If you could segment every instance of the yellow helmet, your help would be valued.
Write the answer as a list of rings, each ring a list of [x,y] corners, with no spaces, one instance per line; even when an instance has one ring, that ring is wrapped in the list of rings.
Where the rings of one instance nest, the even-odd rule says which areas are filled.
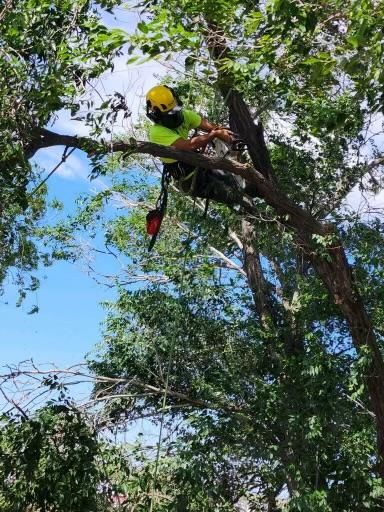
[[[172,89],[163,85],[159,85],[154,87],[149,90],[146,96],[147,110],[157,111],[163,113],[167,112],[171,110],[177,106],[177,100],[174,93]]]

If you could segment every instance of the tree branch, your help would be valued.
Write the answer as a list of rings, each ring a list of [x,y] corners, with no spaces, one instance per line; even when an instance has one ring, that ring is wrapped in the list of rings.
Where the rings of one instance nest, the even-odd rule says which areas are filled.
[[[141,141],[133,141],[129,143],[118,141],[110,145],[105,145],[86,137],[79,138],[74,136],[57,134],[44,128],[31,146],[29,155],[33,156],[38,149],[60,145],[82,149],[90,156],[107,154],[111,151],[132,154],[136,153],[175,159],[203,169],[220,169],[242,177],[247,182],[252,185],[252,196],[264,199],[281,217],[281,222],[300,233],[325,235],[332,230],[329,225],[322,224],[312,217],[309,212],[298,206],[280,191],[257,170],[247,164],[243,164],[226,158],[208,157],[195,152],[179,150],[175,148]]]
[[[382,156],[372,160],[368,163],[367,162],[366,168],[368,171],[373,169],[374,168],[384,164],[384,156]]]

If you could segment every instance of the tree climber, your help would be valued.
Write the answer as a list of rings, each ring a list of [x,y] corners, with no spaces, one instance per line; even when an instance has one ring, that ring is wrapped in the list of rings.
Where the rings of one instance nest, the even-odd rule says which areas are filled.
[[[234,139],[232,132],[224,128],[211,123],[192,110],[182,109],[182,103],[173,89],[164,85],[158,85],[149,90],[146,96],[146,116],[154,122],[149,131],[149,138],[150,142],[186,151],[203,151],[210,142],[218,139],[226,144],[231,144]],[[148,249],[153,247],[160,229],[162,220],[167,206],[167,189],[170,178],[174,179],[179,187],[183,192],[195,197],[203,198],[207,200],[212,199],[230,206],[240,205],[244,206],[244,192],[242,184],[242,179],[224,171],[200,168],[171,158],[162,158],[163,168],[161,192],[156,205],[156,209],[149,212],[147,216],[147,233],[153,236]],[[189,138],[190,131],[198,129],[205,131],[205,135],[195,135]]]
[[[149,131],[149,138],[150,142],[173,147],[180,150],[191,151],[204,151],[205,147],[214,139],[219,139],[229,145],[234,141],[233,133],[222,127],[215,125],[204,119],[196,112],[182,108],[182,103],[173,89],[164,85],[159,85],[150,89],[146,96],[146,116],[154,122]],[[202,169],[170,158],[162,158],[164,166],[164,172],[175,180],[182,191],[192,196],[218,201],[232,206],[239,203],[241,186],[238,179],[229,173],[219,170]],[[207,133],[189,138],[189,132],[194,129],[199,129]]]

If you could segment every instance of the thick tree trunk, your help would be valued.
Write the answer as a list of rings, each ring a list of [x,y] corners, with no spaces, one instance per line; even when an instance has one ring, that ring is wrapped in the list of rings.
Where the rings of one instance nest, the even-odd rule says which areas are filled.
[[[273,317],[271,309],[270,298],[267,288],[267,284],[264,278],[259,254],[256,250],[254,245],[255,237],[255,231],[253,225],[246,218],[242,218],[242,225],[243,259],[243,264],[247,277],[248,284],[252,294],[256,310],[262,326],[267,329],[271,326],[271,322],[273,322]]]
[[[222,95],[229,109],[230,126],[233,131],[241,136],[242,140],[246,142],[249,154],[255,167],[270,181],[274,182],[275,179],[269,155],[263,134],[263,128],[261,122],[255,124],[252,118],[249,114],[248,108],[242,99],[241,95],[232,87],[232,78],[221,70],[219,73],[219,87]],[[223,33],[219,27],[209,21],[207,24],[208,28],[206,35],[206,40],[208,48],[214,60],[218,62],[226,58],[230,58],[230,52]]]
[[[377,431],[378,465],[378,473],[384,480],[384,362],[371,323],[353,278],[351,268],[348,262],[341,242],[337,240],[332,247],[328,248],[325,255],[320,254],[312,242],[312,236],[315,232],[308,229],[310,222],[307,218],[305,227],[295,222],[298,244],[302,249],[306,258],[310,260],[316,272],[328,290],[333,300],[348,324],[354,345],[358,352],[365,346],[369,347],[372,360],[366,376],[366,380],[372,407],[376,417]],[[211,54],[217,64],[219,83],[223,97],[228,107],[231,121],[239,135],[247,142],[249,152],[255,167],[272,186],[278,195],[280,194],[276,182],[265,142],[261,123],[255,124],[250,111],[239,92],[234,89],[232,77],[224,72],[220,64],[223,58],[230,58],[230,52],[223,33],[218,26],[207,20],[207,31],[206,42]],[[260,188],[258,192],[260,198]],[[314,218],[310,216],[315,223]]]
[[[315,254],[310,255],[313,266],[327,288],[334,302],[339,308],[349,327],[354,345],[358,353],[364,347],[368,347],[371,360],[367,367],[368,369],[365,377],[373,411],[375,415],[377,428],[378,466],[377,470],[380,476],[384,479],[384,364],[382,355],[378,345],[371,321],[366,311],[362,300],[355,284],[351,268],[347,261],[344,251],[341,244],[328,250],[329,259],[323,258]]]

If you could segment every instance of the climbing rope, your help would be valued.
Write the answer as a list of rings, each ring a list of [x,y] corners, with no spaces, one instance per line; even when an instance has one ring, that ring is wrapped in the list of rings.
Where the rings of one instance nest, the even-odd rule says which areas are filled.
[[[155,494],[158,478],[158,474],[165,418],[170,377],[177,338],[178,337],[174,337],[170,346],[164,385],[164,391],[162,399],[160,423],[152,485],[149,512],[153,512],[155,500]],[[167,203],[167,191],[170,175],[165,178],[163,173],[161,193],[156,205],[156,209],[147,215],[147,229],[148,233],[153,235],[151,241],[149,250],[152,248],[156,240]],[[183,263],[181,268],[182,272],[179,290],[179,301],[182,297],[185,284],[185,273],[189,251],[186,250],[184,254]],[[192,78],[195,78],[197,61],[200,54],[201,45],[199,44],[192,73]],[[189,246],[193,232],[193,228],[190,224],[188,235],[186,241],[186,245]],[[196,202],[194,198],[192,214],[192,218],[195,219],[195,212]],[[148,226],[152,221],[153,233],[148,230]],[[208,69],[212,66],[211,56],[209,56]],[[224,107],[221,107],[220,112],[215,117],[217,118],[221,116]],[[216,110],[216,94],[212,108]],[[207,200],[204,215],[206,217],[208,206],[208,202]],[[187,101],[190,102],[191,92],[190,88]],[[208,85],[206,80],[204,90]]]
[[[160,459],[161,447],[162,443],[166,408],[169,386],[169,381],[173,359],[177,338],[174,337],[170,346],[169,354],[167,364],[167,368],[165,376],[164,391],[162,400],[160,424],[156,455],[152,486],[151,497],[149,512],[153,512],[153,508],[155,499],[155,493],[158,475],[158,471]],[[189,252],[186,250],[184,253],[183,263],[181,267],[181,275],[179,291],[179,300],[181,300],[184,291],[186,267],[187,265],[187,260]],[[190,225],[185,246],[188,247],[191,241],[193,233],[193,227]],[[195,219],[195,212],[196,202],[194,199],[192,213],[192,218]]]
[[[155,499],[155,492],[157,483],[163,433],[167,400],[169,388],[169,381],[173,360],[174,353],[176,345],[176,337],[174,337],[170,347],[167,365],[162,402],[160,424],[155,463],[152,485],[151,498],[150,503],[149,512],[153,512],[153,510]],[[185,281],[184,280],[186,267],[187,263],[188,251],[185,251],[181,269],[182,273],[180,282],[179,293],[179,299],[183,295]],[[192,84],[196,73],[196,68],[201,49],[201,44],[199,44],[197,48],[196,57],[192,72]],[[169,177],[166,177],[164,182],[164,172],[163,170],[162,185],[162,189],[164,184],[167,190],[169,182]],[[187,245],[189,245],[193,231],[192,225],[190,227],[187,239]],[[153,236],[149,247],[152,248],[157,236],[158,230],[154,238]],[[191,89],[190,87],[188,94],[187,102],[190,103],[191,93]],[[196,204],[194,199],[192,217],[194,220],[195,206]],[[161,205],[162,191],[158,201],[157,208]],[[167,192],[165,195],[165,207],[167,204]],[[164,210],[162,213],[161,220],[164,213]]]

